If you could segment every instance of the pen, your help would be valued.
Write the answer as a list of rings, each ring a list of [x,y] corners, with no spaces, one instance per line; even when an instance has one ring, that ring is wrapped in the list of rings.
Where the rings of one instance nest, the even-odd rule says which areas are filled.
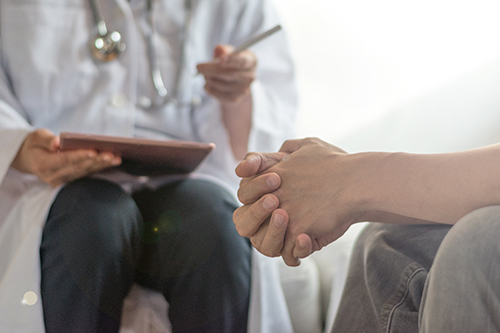
[[[276,25],[276,26],[268,30],[263,33],[256,36],[248,40],[235,48],[232,53],[236,53],[241,52],[252,46],[257,43],[264,39],[281,30],[282,29],[281,25]],[[199,72],[195,74],[195,77],[201,74]]]
[[[257,36],[252,38],[240,45],[234,49],[233,53],[237,53],[243,51],[247,49],[253,45],[270,36],[276,32],[282,29],[281,25],[277,25],[271,29]]]

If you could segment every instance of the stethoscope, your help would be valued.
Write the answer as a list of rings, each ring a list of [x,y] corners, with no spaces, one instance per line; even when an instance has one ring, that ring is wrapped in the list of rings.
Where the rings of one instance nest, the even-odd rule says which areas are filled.
[[[157,108],[170,103],[177,104],[178,91],[181,79],[181,73],[185,63],[185,42],[191,24],[192,12],[192,0],[185,0],[185,16],[182,39],[183,39],[180,55],[180,61],[178,65],[175,79],[175,83],[171,92],[166,90],[158,62],[158,58],[154,42],[156,31],[153,12],[153,0],[147,0],[147,6],[148,22],[151,29],[147,36],[148,50],[148,54],[151,70],[152,81],[161,102],[159,103],[152,103],[149,107]],[[118,31],[108,31],[107,26],[102,14],[101,9],[97,0],[89,0],[97,30],[97,34],[90,40],[90,45],[92,56],[96,59],[103,62],[111,61],[119,57],[126,49],[126,45],[123,41],[121,35]]]

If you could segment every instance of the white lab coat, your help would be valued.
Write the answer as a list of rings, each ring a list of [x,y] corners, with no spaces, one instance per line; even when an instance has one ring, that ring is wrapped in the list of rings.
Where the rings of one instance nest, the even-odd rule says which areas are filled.
[[[35,128],[50,128],[53,132],[70,131],[154,138],[170,138],[194,141],[214,142],[218,147],[196,172],[194,176],[209,178],[236,194],[238,180],[234,173],[236,162],[231,152],[226,130],[222,125],[218,101],[204,93],[202,77],[196,75],[196,64],[211,60],[214,47],[219,43],[236,45],[278,23],[277,15],[268,0],[193,0],[192,24],[184,40],[186,57],[179,81],[178,107],[171,105],[159,110],[144,110],[138,101],[156,97],[149,69],[147,46],[144,34],[148,28],[144,0],[100,0],[103,14],[109,29],[120,31],[128,47],[120,59],[107,63],[92,60],[89,50],[89,39],[96,33],[88,0],[0,0],[0,286],[0,332],[43,332],[43,318],[40,300],[31,306],[23,303],[23,295],[30,290],[39,295],[40,268],[39,263],[39,249],[41,234],[48,210],[57,191],[32,176],[20,174],[9,167],[26,135]],[[252,84],[253,114],[249,150],[276,151],[284,139],[291,138],[296,108],[294,73],[284,33],[280,32],[252,48],[258,59],[257,80]],[[249,332],[291,332],[291,327],[275,262],[254,252]],[[158,37],[154,40],[166,88],[174,91],[177,63],[183,32],[184,0],[153,0]]]

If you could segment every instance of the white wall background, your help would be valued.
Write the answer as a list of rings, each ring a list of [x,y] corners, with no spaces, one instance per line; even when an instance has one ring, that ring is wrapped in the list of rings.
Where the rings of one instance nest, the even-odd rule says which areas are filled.
[[[500,13],[500,0],[274,0],[287,29],[297,65],[301,102],[297,132],[299,137],[316,136],[341,146],[349,151],[366,150],[399,150],[429,152],[465,149],[500,141]]]

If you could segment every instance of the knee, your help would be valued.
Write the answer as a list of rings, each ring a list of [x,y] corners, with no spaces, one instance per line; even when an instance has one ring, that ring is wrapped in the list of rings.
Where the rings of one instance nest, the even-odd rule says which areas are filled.
[[[250,262],[251,248],[248,240],[240,236],[237,232],[232,219],[233,212],[236,207],[236,202],[228,192],[216,185],[206,181],[194,180],[184,180],[152,192],[148,190],[134,195],[144,217],[145,228],[141,238],[146,246],[145,255],[149,257],[161,257],[166,255],[177,258],[168,263],[170,271],[175,272],[186,269],[195,269],[204,264],[228,266],[238,266],[240,262]]]
[[[479,269],[484,265],[489,265],[492,261],[497,262],[500,260],[500,249],[497,242],[500,238],[500,206],[491,206],[476,210],[466,215],[455,224],[444,239],[437,253],[434,266],[443,269],[446,267],[453,270],[460,266],[464,266],[468,269]]]
[[[119,253],[123,251],[124,243],[128,241],[137,228],[140,215],[134,201],[116,184],[102,180],[85,178],[70,183],[62,189],[56,198],[51,208],[44,231],[44,233],[53,232],[57,233],[61,245],[73,249],[84,247],[101,254],[110,253]]]
[[[402,225],[375,223],[370,223],[360,235],[355,245],[351,260],[351,272],[357,275],[364,276],[367,280],[374,281],[379,281],[379,276],[384,275],[388,281],[394,280],[397,281],[407,268],[411,270],[422,269],[429,271],[436,253],[442,240],[448,232],[450,227],[446,225]]]
[[[169,186],[161,190],[151,193],[140,199],[143,203],[146,199],[150,203],[142,209],[145,221],[161,230],[166,230],[174,234],[179,240],[184,238],[186,242],[193,243],[193,239],[199,239],[199,244],[203,245],[203,239],[222,240],[228,235],[233,235],[234,224],[232,222],[232,214],[237,206],[231,195],[218,185],[205,181],[188,179]],[[141,203],[141,207],[145,205]]]

